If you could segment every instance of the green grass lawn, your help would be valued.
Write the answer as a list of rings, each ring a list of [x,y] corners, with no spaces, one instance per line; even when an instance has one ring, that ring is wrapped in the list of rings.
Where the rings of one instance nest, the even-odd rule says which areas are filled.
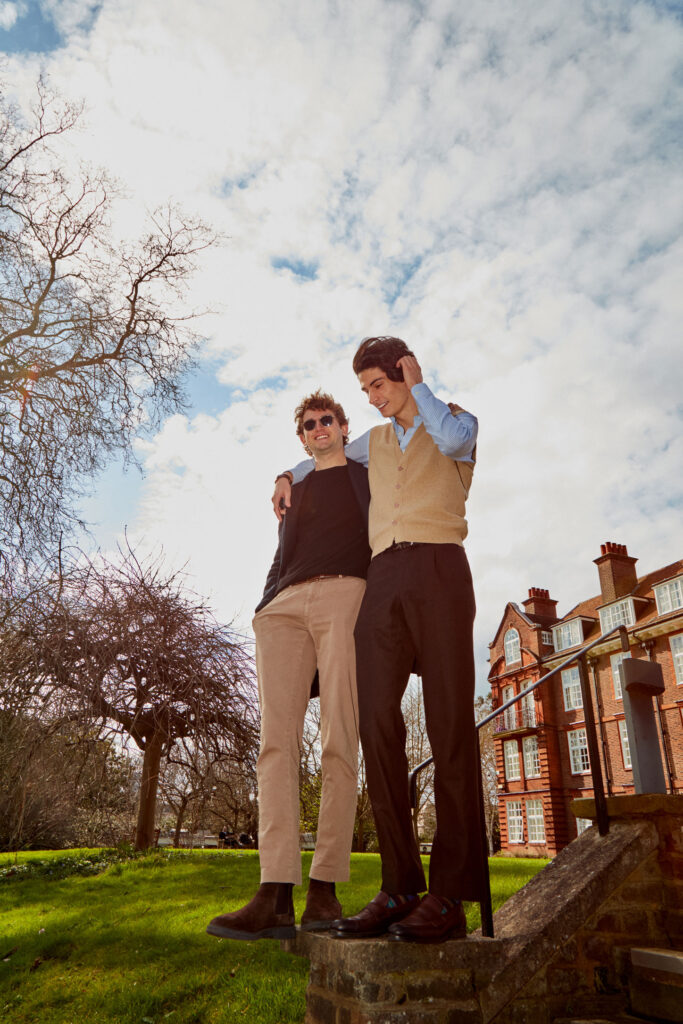
[[[69,874],[70,868],[89,860],[83,871],[98,871],[99,851],[56,851],[0,855],[0,1020],[20,1024],[88,1024],[226,1024],[237,1021],[258,1024],[300,1024],[304,1016],[304,996],[308,972],[308,961],[282,953],[276,940],[247,943],[213,939],[203,931],[212,916],[238,908],[253,895],[259,880],[258,853],[250,851],[234,851],[150,854],[135,860],[116,862],[98,874]],[[358,911],[378,891],[380,875],[379,855],[352,854],[352,882],[337,886],[346,914]],[[494,909],[536,873],[546,861],[495,859],[490,862]],[[469,930],[479,926],[478,905],[468,907]],[[305,889],[294,890],[297,917],[304,909]],[[304,878],[312,855],[304,854]]]

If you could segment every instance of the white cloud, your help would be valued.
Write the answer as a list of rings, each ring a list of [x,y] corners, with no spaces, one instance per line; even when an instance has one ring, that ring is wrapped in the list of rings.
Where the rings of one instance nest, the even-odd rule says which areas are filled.
[[[85,3],[50,4],[67,44],[49,63],[55,86],[88,102],[88,130],[78,138],[79,153],[119,174],[130,186],[125,227],[136,226],[143,210],[170,194],[227,233],[228,241],[204,259],[192,299],[217,311],[205,326],[220,382],[242,390],[220,416],[173,419],[145,450],[149,475],[134,515],[136,535],[163,542],[180,562],[190,559],[200,587],[215,593],[225,616],[237,608],[247,623],[276,539],[268,496],[275,471],[298,457],[290,416],[302,393],[321,384],[346,404],[355,432],[372,423],[349,367],[360,336],[391,331],[412,342],[438,392],[478,412],[481,424],[480,460],[470,503],[470,554],[478,583],[480,663],[507,600],[523,601],[528,585],[549,586],[563,609],[598,589],[592,559],[607,538],[626,543],[645,571],[680,556],[680,412],[681,234],[680,85],[681,19],[642,0],[626,6],[614,0],[593,8],[559,2],[465,3],[352,2],[336,8],[306,0],[299,4],[120,0],[103,6],[90,25]],[[12,60],[18,88],[29,84],[35,65],[25,58]],[[311,280],[279,265],[283,259],[308,268]]]
[[[26,4],[21,2],[17,3],[6,0],[0,4],[0,29],[9,30],[12,28],[19,18],[26,14]]]

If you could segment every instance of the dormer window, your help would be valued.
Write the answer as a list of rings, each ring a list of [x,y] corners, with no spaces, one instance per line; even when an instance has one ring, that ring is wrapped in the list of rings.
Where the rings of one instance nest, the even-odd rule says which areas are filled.
[[[683,607],[683,577],[680,576],[653,588],[659,616]]]
[[[542,643],[549,646],[553,646],[553,637],[552,632],[548,631],[541,631],[541,639]]]
[[[516,629],[511,628],[505,633],[504,644],[505,660],[507,665],[521,660],[520,641],[519,634]]]
[[[578,617],[567,622],[562,623],[554,627],[552,631],[555,651],[558,652],[577,645],[583,641],[581,621]]]
[[[635,623],[634,607],[632,598],[628,598],[613,603],[599,609],[599,613],[602,633],[605,634],[618,625],[633,626]]]

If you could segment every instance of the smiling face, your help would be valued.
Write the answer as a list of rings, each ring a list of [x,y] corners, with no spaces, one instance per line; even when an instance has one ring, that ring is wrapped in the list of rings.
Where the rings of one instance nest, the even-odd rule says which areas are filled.
[[[391,381],[383,370],[377,367],[361,370],[358,376],[363,392],[367,395],[369,402],[385,417],[395,417],[400,423],[407,418],[412,424],[414,402],[409,387],[402,381]]]
[[[328,456],[333,453],[343,452],[344,438],[348,432],[348,423],[340,424],[332,410],[327,408],[322,410],[305,409],[302,418],[303,433],[299,435],[301,441],[304,446],[316,460],[320,456]],[[308,430],[307,424],[312,421],[314,425]]]

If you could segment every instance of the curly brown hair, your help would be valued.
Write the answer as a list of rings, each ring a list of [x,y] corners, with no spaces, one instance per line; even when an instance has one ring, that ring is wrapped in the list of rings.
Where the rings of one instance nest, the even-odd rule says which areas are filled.
[[[323,411],[328,410],[332,412],[340,425],[348,425],[348,420],[342,406],[329,394],[318,389],[302,400],[295,410],[294,415],[297,435],[302,436],[304,432],[303,423],[306,412],[311,411]],[[344,434],[343,441],[344,445],[348,443],[348,437]]]
[[[353,370],[358,375],[364,370],[377,367],[382,370],[391,381],[403,381],[403,371],[395,365],[403,356],[414,356],[414,354],[402,339],[391,336],[377,336],[363,339],[353,359]]]

